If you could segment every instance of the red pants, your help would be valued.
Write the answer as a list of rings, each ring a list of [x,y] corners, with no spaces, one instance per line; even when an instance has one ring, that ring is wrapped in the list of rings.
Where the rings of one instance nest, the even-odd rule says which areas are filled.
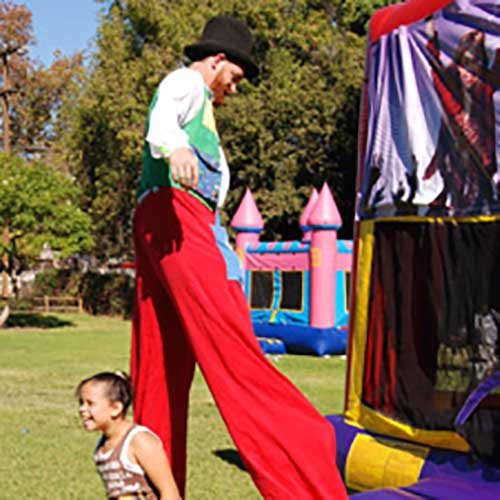
[[[190,386],[197,361],[247,470],[265,499],[320,500],[346,498],[346,493],[335,463],[335,441],[333,429],[296,388],[264,357],[252,329],[248,306],[240,283],[227,279],[225,261],[216,243],[211,227],[214,222],[214,214],[195,198],[179,190],[163,188],[147,196],[137,208],[134,224],[134,235],[136,248],[137,296],[133,324],[131,370],[135,393],[134,410],[136,421],[149,427],[161,437],[170,460],[175,478],[183,495],[185,484],[186,452],[186,428]]]

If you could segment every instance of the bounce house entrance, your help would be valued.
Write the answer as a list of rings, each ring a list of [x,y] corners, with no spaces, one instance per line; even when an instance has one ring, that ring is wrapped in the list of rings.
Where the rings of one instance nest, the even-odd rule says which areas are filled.
[[[500,247],[500,13],[497,2],[486,0],[407,0],[379,10],[370,21],[360,121],[356,215],[346,403],[343,417],[329,417],[336,430],[338,463],[348,487],[361,499],[429,498],[462,500],[500,498],[500,264],[498,258]]]
[[[370,305],[367,318],[362,403],[382,414],[422,429],[452,430],[457,409],[463,405],[467,396],[485,377],[499,367],[497,353],[500,312],[500,264],[498,260],[500,236],[500,221],[479,224],[474,222],[455,224],[451,222],[387,222],[374,224],[374,231],[370,287],[368,291]]]
[[[500,368],[498,353],[498,327],[500,320],[500,265],[497,258],[500,238],[500,222],[493,219],[478,226],[474,220],[457,225],[451,221],[404,222],[386,221],[373,224],[373,245],[371,249],[371,277],[368,292],[370,305],[365,328],[365,350],[361,397],[361,405],[373,411],[371,421],[374,429],[383,432],[388,428],[386,418],[426,431],[456,431],[469,442],[476,456],[487,462],[500,464],[500,390],[495,386],[481,400],[465,420],[457,425],[457,409],[464,408],[469,395],[487,376]]]

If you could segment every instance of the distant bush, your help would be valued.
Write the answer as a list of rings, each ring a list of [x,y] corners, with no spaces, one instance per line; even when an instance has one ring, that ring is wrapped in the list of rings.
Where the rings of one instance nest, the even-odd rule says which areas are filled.
[[[121,315],[129,317],[131,313],[133,298],[133,281],[128,275],[114,274],[109,274],[103,275],[91,272],[84,273],[80,282],[80,295],[83,299],[85,309],[92,314],[117,315]]]
[[[82,272],[60,269],[48,269],[36,275],[33,291],[34,296],[78,296],[83,299],[84,307],[87,312],[97,315],[119,315],[130,318],[132,308],[134,284],[130,276],[122,274],[102,274],[94,272]]]
[[[29,298],[23,298],[25,297],[17,299],[14,298],[9,300],[9,304],[11,309],[19,312],[27,312],[32,310],[33,306],[33,301]]]
[[[66,269],[58,269],[50,268],[36,275],[33,287],[33,295],[38,297],[47,295],[51,296],[68,295],[74,296],[78,295],[78,283],[81,279],[81,273]]]

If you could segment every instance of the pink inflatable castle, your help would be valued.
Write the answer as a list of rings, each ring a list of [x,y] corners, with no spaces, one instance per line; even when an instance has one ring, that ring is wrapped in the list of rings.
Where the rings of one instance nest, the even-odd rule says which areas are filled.
[[[349,285],[353,246],[351,241],[338,240],[337,233],[343,223],[330,190],[325,182],[320,194],[314,188],[300,219],[303,238],[299,241],[261,242],[258,237],[264,227],[264,222],[249,188],[230,224],[236,234],[236,245],[245,273],[245,291],[250,304],[254,328],[263,348],[268,352],[290,352],[322,355],[345,352],[348,320],[348,307]]]

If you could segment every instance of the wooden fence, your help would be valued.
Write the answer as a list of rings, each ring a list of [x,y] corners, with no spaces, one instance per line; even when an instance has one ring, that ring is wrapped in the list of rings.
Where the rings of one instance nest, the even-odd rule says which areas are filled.
[[[75,312],[82,313],[84,312],[83,303],[83,299],[79,297],[63,296],[44,296],[42,297],[37,297],[33,298],[33,305],[35,310],[47,312]]]

